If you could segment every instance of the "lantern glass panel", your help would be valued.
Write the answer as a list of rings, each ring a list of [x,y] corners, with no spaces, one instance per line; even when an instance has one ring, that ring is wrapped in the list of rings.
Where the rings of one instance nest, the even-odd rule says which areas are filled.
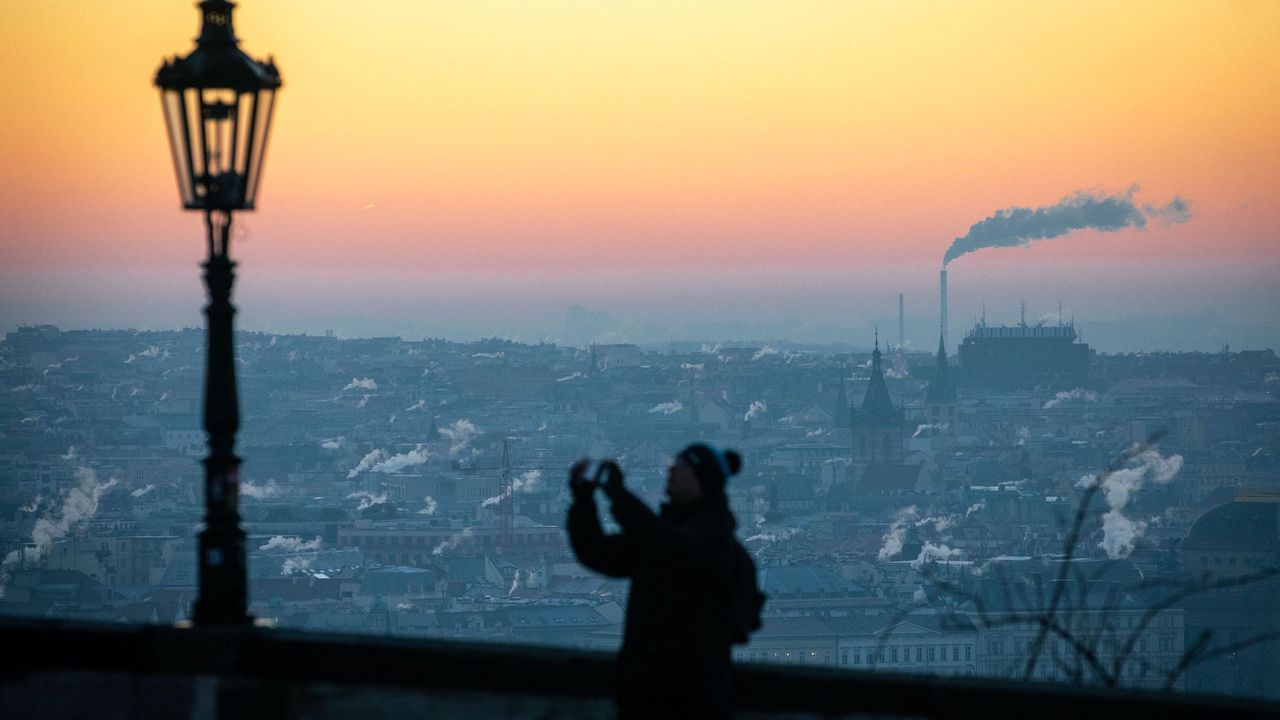
[[[162,90],[161,97],[175,170],[177,178],[181,201],[188,206],[194,202],[192,175],[188,150],[186,126],[181,94],[175,90]]]
[[[249,155],[252,147],[253,119],[255,108],[256,94],[249,92],[237,94],[236,142],[234,160],[234,166],[237,172],[243,177],[247,175]]]
[[[255,111],[252,126],[252,147],[247,166],[245,201],[247,207],[253,207],[260,184],[260,179],[265,157],[266,145],[269,134],[275,96],[275,90],[263,89],[258,92],[255,102]]]
[[[191,169],[196,199],[201,202],[205,194],[205,189],[200,179],[205,173],[204,133],[201,119],[199,96],[200,90],[196,88],[189,88],[184,91],[185,119],[191,163]]]

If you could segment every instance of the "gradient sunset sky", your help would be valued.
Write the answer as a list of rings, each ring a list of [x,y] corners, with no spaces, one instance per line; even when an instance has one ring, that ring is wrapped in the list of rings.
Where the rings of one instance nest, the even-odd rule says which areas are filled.
[[[1035,318],[1062,303],[1103,350],[1280,347],[1280,2],[566,2],[243,0],[235,14],[243,49],[256,57],[275,56],[285,81],[269,148],[259,210],[236,217],[241,328],[290,331],[566,340],[565,310],[576,303],[613,317],[609,339],[789,339],[864,344],[873,323],[896,325],[897,293],[906,292],[912,345],[937,342],[937,269],[950,241],[999,208],[1049,205],[1078,190],[1139,188],[1136,199],[1155,204],[1179,195],[1191,204],[1191,222],[1104,234],[1085,232],[1016,249],[989,249],[951,264],[952,336],[957,338],[985,302],[991,322],[1014,322],[1021,299]],[[200,215],[180,211],[153,75],[163,56],[190,51],[198,19],[193,3],[181,0],[15,2],[0,30],[0,331],[39,321],[70,327],[200,326],[203,291],[196,268],[204,250]]]

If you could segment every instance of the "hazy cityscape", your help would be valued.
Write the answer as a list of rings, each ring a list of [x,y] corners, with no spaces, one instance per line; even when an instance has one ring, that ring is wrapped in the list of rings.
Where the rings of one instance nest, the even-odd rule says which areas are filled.
[[[1163,688],[1277,698],[1277,562],[1280,551],[1280,362],[1273,351],[1224,348],[1218,353],[1100,354],[1079,341],[1073,325],[1058,321],[970,328],[952,353],[903,351],[889,332],[848,340],[844,351],[777,344],[707,343],[560,345],[239,333],[237,362],[242,400],[240,507],[248,539],[250,612],[284,629],[616,650],[628,586],[579,567],[565,538],[566,468],[580,456],[619,458],[632,486],[656,506],[671,453],[693,437],[739,449],[746,469],[728,488],[741,539],[758,561],[766,603],[764,628],[734,655],[746,661],[967,676],[1021,677],[1110,686]],[[134,623],[188,621],[197,583],[194,537],[201,518],[203,434],[199,423],[204,333],[74,330],[24,325],[0,342],[0,537],[5,549],[0,610],[5,615]],[[1040,635],[1047,612],[1054,618],[1054,633]]]
[[[414,717],[711,720],[785,718],[1271,718],[1280,716],[1280,209],[1280,104],[1280,3],[736,0],[675,3],[203,0],[133,0],[108,10],[86,2],[23,2],[0,29],[0,288],[0,718],[319,720]]]

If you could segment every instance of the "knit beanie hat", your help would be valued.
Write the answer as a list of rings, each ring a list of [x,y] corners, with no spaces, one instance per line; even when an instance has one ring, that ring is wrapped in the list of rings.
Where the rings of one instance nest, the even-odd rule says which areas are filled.
[[[676,457],[684,460],[692,468],[704,492],[709,493],[723,494],[729,477],[738,473],[743,465],[740,455],[732,450],[721,450],[705,443],[694,443],[682,450]]]

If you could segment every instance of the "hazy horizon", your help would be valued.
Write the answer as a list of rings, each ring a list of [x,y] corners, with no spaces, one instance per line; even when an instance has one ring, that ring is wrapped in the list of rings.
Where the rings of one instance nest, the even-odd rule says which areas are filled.
[[[753,270],[582,271],[553,273],[437,271],[310,271],[261,268],[241,266],[236,295],[239,330],[319,334],[329,330],[342,337],[396,336],[472,340],[491,337],[581,345],[586,342],[752,341],[870,347],[877,326],[884,344],[898,344],[897,295],[904,293],[907,347],[936,349],[939,324],[937,274],[902,265],[879,264],[850,270],[814,267]],[[989,324],[1018,324],[1022,302],[1026,301],[1028,323],[1056,323],[1060,301],[1064,321],[1073,321],[1087,343],[1102,352],[1163,351],[1218,351],[1228,342],[1234,349],[1280,348],[1280,332],[1269,309],[1279,302],[1268,267],[1237,268],[1229,279],[1172,264],[1144,263],[1146,269],[1185,290],[1174,297],[1157,297],[1126,283],[1134,268],[1124,263],[1095,268],[1086,264],[1022,265],[1012,261],[982,268],[978,277],[960,262],[950,268],[950,352],[983,312]],[[168,329],[203,326],[204,290],[195,266],[188,270],[46,272],[0,277],[0,331],[44,322],[66,328]],[[1269,301],[1239,303],[1240,296]]]

